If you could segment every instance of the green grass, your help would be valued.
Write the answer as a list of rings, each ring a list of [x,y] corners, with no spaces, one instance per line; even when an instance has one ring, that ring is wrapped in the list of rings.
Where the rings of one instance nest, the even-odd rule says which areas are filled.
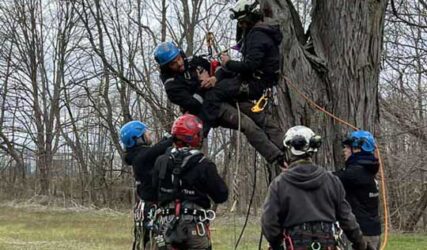
[[[87,249],[130,249],[132,240],[132,218],[130,214],[107,211],[72,211],[53,209],[39,208],[14,208],[6,206],[0,206],[0,249],[76,249],[80,250]],[[212,233],[213,249],[218,250],[233,249],[234,243],[240,232],[243,222],[243,218],[228,217],[222,216],[211,225]],[[427,235],[401,234],[390,236],[387,249],[392,250],[396,249],[407,250],[427,249]],[[260,234],[259,232],[258,219],[252,217],[238,249],[257,249]],[[265,239],[262,246],[266,249]]]

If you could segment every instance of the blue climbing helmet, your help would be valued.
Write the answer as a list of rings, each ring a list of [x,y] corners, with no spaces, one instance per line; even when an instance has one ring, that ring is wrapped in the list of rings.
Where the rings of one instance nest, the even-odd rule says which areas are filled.
[[[373,153],[376,148],[376,142],[373,136],[370,132],[362,130],[357,130],[359,131],[354,131],[348,134],[346,138],[344,139],[343,144],[351,146],[353,148],[359,148],[364,151],[369,153]]]
[[[176,45],[171,42],[162,42],[155,48],[154,53],[154,57],[157,62],[160,66],[163,66],[167,64],[173,60],[180,54],[180,50]]]
[[[134,147],[137,143],[137,139],[139,138],[143,138],[144,133],[147,131],[147,126],[143,123],[139,121],[130,121],[121,127],[120,132],[120,139],[125,149],[128,149]]]

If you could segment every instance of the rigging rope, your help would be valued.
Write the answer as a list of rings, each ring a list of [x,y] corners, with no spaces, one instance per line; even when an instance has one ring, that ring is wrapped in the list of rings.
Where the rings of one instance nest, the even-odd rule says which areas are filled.
[[[239,165],[240,155],[240,144],[241,140],[240,136],[241,124],[241,118],[240,107],[238,102],[236,102],[236,106],[238,114],[238,120],[237,141],[237,148],[235,165],[236,167],[234,174],[233,181],[233,203],[230,212],[235,212],[239,196],[239,190],[238,192],[239,184],[239,180],[238,175],[240,164]],[[236,242],[236,213],[233,213],[234,233],[234,242]],[[237,249],[238,244],[237,246],[236,244],[233,249]]]

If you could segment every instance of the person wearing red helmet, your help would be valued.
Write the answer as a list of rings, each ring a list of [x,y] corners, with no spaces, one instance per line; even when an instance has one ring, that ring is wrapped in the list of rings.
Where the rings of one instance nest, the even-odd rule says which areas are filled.
[[[211,249],[209,226],[209,222],[215,218],[215,212],[211,209],[211,200],[216,204],[225,202],[228,197],[228,189],[224,181],[219,175],[215,163],[208,159],[204,155],[200,150],[203,142],[203,124],[199,118],[190,114],[186,114],[179,117],[173,124],[171,133],[174,139],[174,145],[170,153],[160,156],[157,160],[153,172],[153,185],[157,187],[159,204],[161,211],[160,215],[157,221],[161,232],[159,237],[163,238],[167,249]]]

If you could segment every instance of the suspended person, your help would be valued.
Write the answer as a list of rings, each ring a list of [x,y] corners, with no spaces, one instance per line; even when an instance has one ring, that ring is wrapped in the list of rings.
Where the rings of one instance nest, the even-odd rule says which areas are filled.
[[[345,191],[339,179],[330,172],[312,162],[312,158],[320,146],[322,139],[309,128],[304,126],[296,126],[291,128],[286,132],[284,142],[288,169],[273,180],[269,188],[268,194],[264,203],[263,212],[261,220],[263,233],[272,249],[292,249],[296,250],[315,249],[323,249],[332,250],[336,249],[335,233],[336,229],[334,224],[337,220],[343,230],[353,244],[353,249],[360,250],[370,249],[364,240],[359,226],[349,204],[345,199]]]
[[[209,222],[215,218],[215,213],[211,209],[211,200],[216,204],[225,202],[228,197],[228,189],[225,183],[218,173],[215,163],[205,157],[200,150],[203,140],[202,129],[203,129],[201,120],[195,116],[190,114],[186,114],[177,118],[172,127],[172,135],[174,139],[174,145],[170,153],[159,157],[155,164],[155,168],[153,174],[153,182],[158,188],[159,205],[162,211],[158,220],[166,245],[166,249],[174,249],[178,250],[187,249],[196,249],[200,250],[205,249],[211,249]]]
[[[346,191],[346,197],[359,224],[363,233],[364,238],[371,247],[376,250],[380,248],[381,225],[379,213],[379,192],[378,183],[375,178],[379,168],[379,163],[374,154],[376,147],[376,143],[372,134],[368,131],[358,130],[350,133],[343,141],[343,151],[345,162],[345,167],[335,173],[341,181]]]
[[[124,150],[124,162],[128,165],[132,166],[136,183],[137,197],[137,202],[134,211],[135,220],[133,249],[145,249],[147,244],[150,240],[149,233],[147,226],[149,222],[149,218],[148,214],[157,202],[157,189],[152,184],[152,178],[151,174],[154,167],[155,160],[161,155],[164,154],[167,149],[172,146],[173,141],[172,137],[165,138],[156,144],[152,145],[153,141],[146,125],[146,124],[136,120],[135,121],[131,121],[122,126],[120,130],[120,137]]]
[[[282,136],[278,134],[273,137],[269,137],[260,126],[255,123],[251,118],[244,114],[239,114],[236,108],[225,102],[220,104],[221,112],[214,115],[215,121],[208,119],[207,105],[204,98],[207,93],[214,91],[215,87],[219,80],[209,75],[210,67],[209,62],[205,59],[194,56],[190,63],[183,52],[171,42],[165,42],[158,45],[155,50],[154,56],[160,67],[161,78],[164,84],[165,90],[170,101],[179,106],[184,113],[188,112],[199,117],[204,123],[206,136],[210,127],[220,126],[233,129],[238,129],[240,119],[240,129],[245,135],[251,145],[270,163],[275,163],[281,167],[283,164],[283,152],[271,138],[278,139],[276,138]],[[264,127],[271,128],[270,119],[264,119]]]

